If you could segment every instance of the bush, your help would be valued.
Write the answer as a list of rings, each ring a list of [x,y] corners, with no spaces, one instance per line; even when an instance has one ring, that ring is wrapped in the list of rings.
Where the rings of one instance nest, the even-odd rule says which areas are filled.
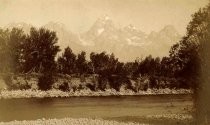
[[[12,83],[12,79],[11,75],[5,74],[7,75],[3,75],[3,79],[8,89],[12,89],[13,87]]]
[[[30,86],[27,81],[22,77],[19,76],[19,77],[15,75],[13,75],[9,74],[11,75],[7,74],[3,76],[3,79],[7,87],[7,89],[12,90],[20,90],[18,89],[23,90],[30,89],[31,88],[31,84]]]
[[[103,76],[99,76],[98,81],[98,88],[99,90],[103,90],[103,91],[107,88],[105,87],[110,85],[108,78]]]
[[[66,92],[66,91],[70,91],[70,86],[69,88],[68,82],[63,82],[63,84],[59,85],[59,90]]]
[[[129,78],[120,76],[115,75],[117,76],[113,76],[109,77],[109,80],[111,88],[116,89],[114,90],[119,91],[122,85],[125,86],[126,89],[132,89],[132,86],[130,81]]]
[[[88,88],[92,91],[96,91],[96,85],[94,84],[87,83],[86,86]]]
[[[111,88],[117,90],[115,91],[119,91],[122,85],[125,86],[126,89],[132,89],[132,86],[130,81],[129,78],[116,75],[108,75],[106,76],[99,76],[98,81],[99,84],[98,87],[100,90],[110,89]]]
[[[52,74],[48,73],[47,73],[43,74],[43,75],[39,77],[38,82],[38,86],[40,90],[44,90],[45,91],[51,89],[54,82],[54,80]]]
[[[152,76],[149,78],[150,82],[150,88],[159,88],[160,86],[158,84],[158,80],[160,80],[156,77]]]

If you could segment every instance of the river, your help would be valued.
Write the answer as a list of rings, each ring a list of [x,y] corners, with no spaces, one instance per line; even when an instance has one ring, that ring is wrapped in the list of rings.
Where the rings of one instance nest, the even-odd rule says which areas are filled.
[[[136,118],[149,115],[157,115],[161,114],[176,113],[178,114],[187,112],[183,110],[192,106],[192,95],[153,95],[149,96],[147,95],[145,96],[118,96],[96,97],[80,97],[58,98],[40,98],[18,99],[0,99],[0,121],[7,122],[5,121],[22,120],[32,120],[44,118],[62,118],[66,117],[79,118],[98,118],[120,120],[132,120],[132,118]]]

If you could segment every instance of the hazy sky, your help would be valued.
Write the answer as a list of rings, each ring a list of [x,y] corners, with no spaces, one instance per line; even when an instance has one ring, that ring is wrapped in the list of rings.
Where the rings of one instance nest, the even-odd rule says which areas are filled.
[[[60,22],[66,25],[69,30],[76,32],[82,32],[86,30],[100,17],[104,15],[109,15],[116,25],[123,26],[127,25],[132,24],[138,28],[145,32],[149,32],[153,30],[157,31],[164,27],[164,25],[173,24],[180,33],[184,33],[186,26],[190,20],[193,13],[197,11],[200,7],[204,7],[208,2],[208,0],[0,0],[0,27],[4,26],[9,23],[14,22],[24,22],[29,23],[36,26],[40,26],[45,24],[49,22],[49,21]]]

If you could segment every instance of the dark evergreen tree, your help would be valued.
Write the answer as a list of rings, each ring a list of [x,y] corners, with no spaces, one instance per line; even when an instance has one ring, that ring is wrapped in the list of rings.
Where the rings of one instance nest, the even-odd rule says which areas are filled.
[[[63,73],[66,74],[71,74],[76,73],[76,56],[72,51],[70,47],[66,47],[68,48],[65,48],[64,52],[61,57],[58,58],[58,64],[60,68],[59,70]]]
[[[80,75],[83,74],[87,73],[88,71],[88,64],[86,60],[86,54],[83,50],[80,54],[78,54],[76,61],[76,67],[77,71]]]
[[[117,57],[116,59],[114,55],[115,54],[108,55],[110,54],[106,54],[105,52],[103,52],[98,54],[96,53],[92,53],[90,54],[90,58],[93,69],[94,72],[101,75],[107,75],[114,74],[115,72],[118,61]]]

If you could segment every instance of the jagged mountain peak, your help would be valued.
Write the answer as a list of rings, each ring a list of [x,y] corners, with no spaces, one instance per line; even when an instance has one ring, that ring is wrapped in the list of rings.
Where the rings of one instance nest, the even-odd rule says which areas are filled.
[[[110,27],[115,27],[113,22],[109,16],[106,15],[102,17],[97,19],[95,23],[94,22],[93,27],[103,28]]]
[[[137,30],[137,29],[134,25],[130,24],[129,25],[124,27],[124,29],[131,30]]]
[[[112,19],[107,15],[103,15],[102,17],[98,18],[98,20],[104,21],[108,21]]]
[[[149,35],[143,32],[133,25],[131,24],[127,26],[123,27],[116,27],[114,23],[111,18],[106,15],[96,20],[96,21],[88,31],[80,34],[76,34],[70,31],[66,27],[64,24],[57,22],[50,22],[43,26],[48,29],[56,32],[58,37],[58,44],[61,48],[63,50],[66,46],[70,46],[74,52],[78,52],[84,50],[88,53],[93,52],[97,52],[106,51],[110,53],[114,53],[121,61],[129,61],[133,60],[137,57],[142,56],[146,56],[150,54],[154,56],[167,56],[168,53],[171,46],[172,45],[180,40],[181,36],[177,31],[172,25],[168,25],[161,29],[160,31],[152,32]],[[11,27],[19,27],[23,29],[26,33],[30,31],[31,25],[24,23],[15,23],[8,25]]]
[[[160,29],[160,33],[163,33],[169,35],[173,35],[179,37],[180,35],[176,29],[173,25],[166,25],[161,31]]]
[[[182,36],[179,34],[179,33],[173,25],[167,25],[165,26],[159,31],[158,32],[154,31],[151,32],[148,37],[151,38],[156,39],[156,37],[177,37],[177,38]]]
[[[113,21],[111,19],[108,15],[104,15],[100,17],[95,21],[99,23],[99,22],[103,24],[105,24]]]
[[[5,26],[8,27],[18,27],[29,26],[33,26],[29,24],[24,22],[12,22],[14,23],[10,23]]]
[[[59,22],[55,22],[51,21],[49,22],[44,26],[48,25],[51,26],[55,26],[65,28],[65,24]]]
[[[57,22],[51,22],[53,21],[49,22],[45,25],[42,27],[48,28],[46,29],[57,30],[67,30],[65,25],[63,23]]]
[[[161,30],[170,31],[176,31],[175,27],[172,25],[168,25],[164,26],[165,27]]]
[[[113,33],[117,31],[115,30],[119,30],[115,27],[115,25],[111,19],[111,18],[106,15],[102,17],[97,19],[96,21],[88,31],[84,33],[83,34],[82,36],[87,38],[88,36],[91,39],[95,39],[96,37],[103,36],[103,35],[107,36],[107,34]]]
[[[123,30],[123,32],[129,33],[129,34],[137,36],[144,37],[146,36],[146,33],[143,32],[134,26],[135,25],[130,24],[129,25],[124,27]]]
[[[23,22],[13,22],[15,23],[10,23],[5,26],[4,29],[10,29],[11,30],[13,28],[19,28],[23,30],[24,32],[28,34],[29,33],[32,26],[33,25]]]

